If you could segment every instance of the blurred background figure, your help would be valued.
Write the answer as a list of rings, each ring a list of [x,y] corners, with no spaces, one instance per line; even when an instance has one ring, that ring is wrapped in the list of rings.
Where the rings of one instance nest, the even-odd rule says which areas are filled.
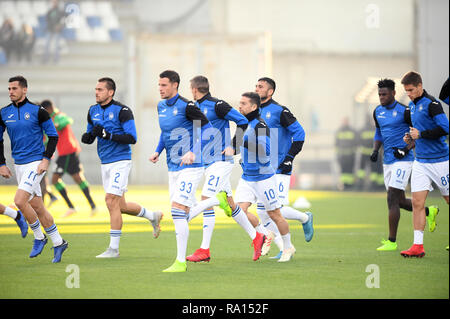
[[[65,20],[65,16],[64,5],[57,0],[51,0],[51,9],[47,12],[46,17],[47,28],[46,39],[45,51],[43,59],[43,63],[48,63],[53,55],[53,62],[56,63],[59,61],[61,46],[62,33],[64,26]]]
[[[13,19],[7,18],[3,23],[0,29],[0,46],[3,50],[5,55],[6,61],[7,62],[11,61],[10,60],[15,47],[15,43],[16,39],[14,27],[12,20]]]
[[[22,61],[23,57],[27,62],[32,62],[32,55],[36,39],[33,29],[29,24],[23,23],[21,28],[17,35],[17,57],[18,61]]]
[[[47,208],[51,208],[50,207],[54,202],[58,200],[58,199],[54,194],[50,185],[49,182],[48,174],[46,173],[40,184],[42,193],[42,198]],[[49,199],[48,203],[46,203],[46,198],[48,195]]]
[[[373,162],[369,159],[372,153],[375,133],[375,126],[371,115],[367,114],[365,121],[365,125],[358,131],[358,149],[360,157],[357,162],[358,163],[357,176],[357,185],[359,190],[370,191],[380,190],[384,189],[384,183],[383,168],[381,162]]]
[[[355,179],[354,168],[356,155],[357,143],[357,135],[355,129],[351,127],[349,121],[348,117],[343,117],[341,126],[336,133],[335,140],[335,144],[338,163],[340,167],[340,189],[343,190],[353,189],[355,184]]]

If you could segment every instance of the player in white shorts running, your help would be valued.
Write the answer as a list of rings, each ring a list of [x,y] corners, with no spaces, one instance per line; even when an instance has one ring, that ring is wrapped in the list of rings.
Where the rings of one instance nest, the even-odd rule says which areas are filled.
[[[15,169],[18,188],[14,200],[15,204],[24,215],[33,232],[35,237],[29,258],[37,257],[42,251],[48,240],[41,228],[41,224],[53,243],[54,255],[52,262],[56,263],[61,261],[62,255],[69,245],[59,233],[52,216],[44,206],[41,193],[40,182],[48,168],[50,159],[55,151],[58,139],[57,133],[48,113],[41,107],[28,101],[26,96],[27,90],[27,80],[20,75],[9,79],[9,96],[12,103],[0,110],[0,177],[9,178],[13,176],[6,164],[4,155],[3,134],[6,129],[11,140],[12,156],[15,162]],[[43,136],[44,130],[49,138],[46,149],[43,143]]]
[[[240,101],[239,110],[246,117],[249,122],[248,128],[245,132],[240,149],[243,174],[237,186],[235,200],[238,204],[230,203],[233,216],[239,213],[241,209],[249,216],[248,209],[254,202],[260,202],[279,231],[283,242],[283,251],[278,261],[283,262],[289,261],[293,257],[295,250],[290,238],[289,226],[280,211],[282,205],[278,197],[276,178],[275,171],[270,162],[270,130],[264,121],[259,117],[261,101],[259,95],[254,92],[248,92],[243,94]],[[258,258],[261,252],[255,251],[254,261]],[[258,236],[263,235],[257,231]]]
[[[389,235],[387,240],[381,240],[382,245],[376,249],[379,251],[392,251],[397,250],[397,231],[400,218],[400,208],[404,209],[408,211],[412,211],[412,204],[411,199],[405,197],[405,190],[408,184],[411,173],[414,156],[413,151],[410,151],[414,144],[408,146],[403,140],[403,135],[409,131],[410,123],[410,112],[409,108],[395,100],[395,82],[390,79],[383,79],[378,82],[378,93],[381,104],[374,109],[373,113],[376,129],[374,139],[374,149],[370,158],[373,163],[377,161],[379,149],[382,145],[384,149],[383,167],[385,184],[387,192],[387,199],[389,214]],[[433,217],[438,210],[437,207],[431,206],[426,208],[427,216]]]
[[[248,123],[247,119],[235,109],[230,106],[227,102],[218,99],[211,96],[209,88],[209,82],[207,78],[203,76],[197,76],[190,80],[192,94],[194,99],[202,112],[207,118],[213,127],[204,133],[208,138],[204,147],[203,162],[205,165],[205,180],[202,192],[202,201],[190,208],[188,223],[203,211],[203,239],[200,248],[195,251],[192,255],[186,257],[187,261],[195,262],[210,261],[210,244],[215,224],[215,215],[213,206],[218,205],[216,195],[221,191],[225,191],[228,197],[232,196],[230,177],[234,164],[232,156],[225,155],[226,149],[231,147],[230,128],[230,121],[232,121],[237,125],[237,129],[245,130]],[[205,202],[206,199],[213,199],[212,205],[207,207],[211,201]]]
[[[122,213],[144,218],[152,223],[154,239],[158,237],[160,232],[160,221],[162,217],[162,212],[149,212],[142,206],[136,203],[125,201],[125,194],[127,189],[129,174],[132,166],[131,157],[131,144],[135,144],[137,140],[136,129],[133,114],[130,108],[118,102],[113,99],[116,89],[113,79],[105,77],[98,80],[95,90],[97,104],[91,106],[88,113],[88,118],[87,132],[82,135],[82,143],[91,144],[97,139],[97,147],[98,155],[101,161],[101,167],[103,186],[106,194],[105,200],[110,216],[110,243],[106,251],[95,257],[100,258],[119,258],[119,247],[123,224]]]
[[[195,103],[184,98],[178,94],[180,78],[176,71],[168,70],[161,73],[159,77],[159,89],[160,95],[163,100],[159,102],[157,108],[161,133],[159,143],[154,153],[148,159],[155,164],[159,159],[161,153],[165,148],[169,178],[169,188],[172,218],[174,223],[177,243],[177,256],[175,262],[162,272],[183,272],[187,271],[186,256],[187,245],[189,234],[189,229],[187,220],[190,208],[195,204],[195,193],[200,180],[203,175],[204,167],[201,156],[202,141],[193,136],[202,136],[202,131],[211,128],[211,124]]]
[[[429,192],[433,190],[432,184],[434,183],[439,189],[444,199],[449,203],[449,149],[445,139],[449,133],[449,121],[443,110],[442,106],[434,97],[430,95],[423,89],[422,79],[419,73],[411,71],[404,75],[401,82],[408,96],[411,100],[409,105],[410,111],[410,118],[412,125],[408,134],[405,135],[404,139],[406,143],[415,143],[416,158],[413,164],[411,179],[411,186],[413,209],[414,242],[410,249],[400,252],[403,257],[423,257],[425,253],[423,245],[423,234],[426,222],[426,218],[425,203]],[[431,226],[434,227],[435,220]]]
[[[280,105],[272,98],[276,88],[276,84],[274,80],[268,77],[264,77],[259,79],[255,87],[255,92],[261,97],[261,117],[270,129],[271,133],[272,149],[275,145],[276,148],[272,150],[271,163],[276,171],[276,181],[277,185],[276,190],[282,205],[280,209],[281,213],[285,219],[295,220],[301,223],[307,243],[312,240],[314,234],[313,221],[313,214],[310,212],[301,212],[289,206],[289,196],[290,182],[294,159],[302,149],[305,138],[305,131],[299,122],[287,107]],[[264,226],[259,225],[255,227],[269,236],[275,234],[274,241],[280,250],[278,255],[271,258],[279,259],[283,249],[281,237],[276,225],[272,222],[261,203],[257,203],[257,212]],[[268,249],[263,249],[263,255],[269,253]],[[272,233],[267,233],[264,228],[269,229]]]

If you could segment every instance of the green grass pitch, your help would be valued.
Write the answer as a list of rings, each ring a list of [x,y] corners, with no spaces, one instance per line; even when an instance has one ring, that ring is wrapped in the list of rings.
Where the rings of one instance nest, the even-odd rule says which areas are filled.
[[[176,258],[176,245],[173,225],[170,215],[167,190],[162,187],[130,187],[126,200],[139,202],[149,209],[163,210],[165,214],[160,237],[153,240],[149,222],[125,215],[123,233],[120,244],[120,259],[104,260],[94,258],[109,245],[109,218],[104,202],[104,194],[101,187],[92,187],[93,196],[99,207],[98,215],[90,217],[87,203],[79,189],[69,185],[68,192],[79,210],[76,216],[61,218],[66,208],[61,198],[50,209],[61,234],[70,244],[60,264],[51,264],[52,253],[50,240],[40,257],[28,258],[33,238],[31,229],[25,239],[21,238],[16,224],[7,216],[0,216],[0,299],[18,298],[69,299],[85,298],[229,299],[320,299],[324,298],[377,299],[403,298],[449,299],[449,253],[445,248],[449,243],[449,208],[441,197],[429,197],[427,204],[437,204],[440,208],[435,233],[424,232],[426,257],[419,259],[406,259],[400,256],[400,250],[409,248],[413,240],[411,212],[402,211],[398,236],[399,251],[393,252],[376,252],[381,239],[387,237],[387,211],[385,193],[355,193],[290,191],[291,200],[303,195],[311,202],[315,225],[315,236],[309,244],[305,242],[301,224],[290,221],[292,240],[297,252],[293,260],[282,264],[263,256],[257,263],[252,261],[251,241],[244,231],[217,208],[216,212],[217,220],[211,246],[211,263],[189,263],[187,273],[162,273]],[[188,249],[188,255],[200,246],[202,234],[202,216],[191,222]],[[0,203],[11,204],[15,191],[15,187],[0,186]],[[375,274],[379,280],[379,287],[369,288],[366,283],[374,283]],[[276,247],[272,247],[269,257],[277,254]],[[79,288],[72,287],[78,277]]]

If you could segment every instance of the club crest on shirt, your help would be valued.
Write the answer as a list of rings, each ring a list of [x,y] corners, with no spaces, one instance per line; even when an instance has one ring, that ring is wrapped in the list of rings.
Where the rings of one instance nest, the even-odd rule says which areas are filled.
[[[109,116],[109,120],[112,120],[114,117],[114,113],[112,112],[110,112],[108,118]]]
[[[176,116],[178,112],[177,108],[174,108],[173,113],[174,116]]]
[[[30,119],[30,115],[27,111],[24,115],[25,120],[29,120]]]
[[[393,115],[392,113],[393,117],[395,117],[397,116],[397,111],[393,111]]]
[[[271,115],[271,113],[269,112],[266,113],[266,118],[269,119],[270,119]]]

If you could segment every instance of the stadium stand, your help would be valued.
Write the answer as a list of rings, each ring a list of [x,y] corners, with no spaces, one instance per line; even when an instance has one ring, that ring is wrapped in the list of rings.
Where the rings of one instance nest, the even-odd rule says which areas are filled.
[[[63,38],[67,41],[94,42],[102,42],[121,41],[123,36],[118,17],[113,9],[111,2],[105,1],[80,1],[67,3],[66,2],[65,9],[68,19],[73,23],[69,26],[66,25],[63,31]],[[0,1],[0,25],[6,18],[11,18],[17,31],[24,21],[32,26],[38,40],[45,38],[46,30],[46,14],[50,6],[50,1],[29,1],[22,0],[18,1]]]
[[[34,50],[34,58],[32,63],[19,63],[14,59],[8,62],[5,55],[0,46],[0,83],[6,88],[9,77],[19,74],[24,75],[29,81],[29,96],[35,102],[50,98],[75,120],[73,127],[76,136],[80,137],[86,126],[86,109],[95,102],[94,89],[97,79],[102,76],[109,76],[115,79],[120,89],[124,89],[122,82],[125,68],[124,63],[124,30],[117,13],[120,9],[116,9],[112,3],[105,1],[70,1],[71,4],[77,3],[76,7],[65,7],[71,15],[72,28],[66,26],[62,32],[63,40],[60,61],[56,64],[40,64],[40,57],[44,54],[46,38],[46,21],[45,17],[50,5],[51,1],[20,1],[0,1],[0,27],[9,16],[13,21],[18,29],[24,20],[32,26],[36,37],[36,44]],[[84,168],[86,175],[93,176],[92,183],[100,183],[100,178],[95,168],[88,165]],[[83,152],[82,161],[95,163],[98,159],[95,152]],[[9,98],[6,89],[0,91],[1,107],[9,103]],[[1,181],[7,184],[15,184],[15,179]],[[117,98],[122,100],[121,92],[117,92]],[[7,161],[12,164],[12,160],[7,153]],[[9,138],[4,146],[9,149]]]

